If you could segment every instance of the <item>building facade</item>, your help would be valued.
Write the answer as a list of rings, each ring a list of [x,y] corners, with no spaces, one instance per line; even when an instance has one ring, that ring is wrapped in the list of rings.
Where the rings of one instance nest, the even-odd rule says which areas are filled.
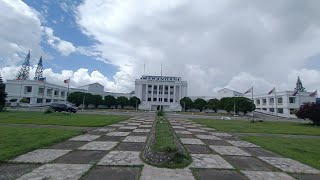
[[[35,106],[48,105],[54,102],[65,102],[67,98],[68,89],[67,85],[65,86],[56,85],[51,83],[34,80],[7,80],[5,84],[7,85],[5,90],[8,94],[7,99],[8,101],[16,99],[18,103],[21,99],[25,99],[28,101],[23,105],[31,106]],[[97,95],[101,95],[103,99],[108,95],[114,96],[116,98],[120,96],[124,96],[128,98],[134,96],[134,93],[122,93],[104,92],[104,86],[98,83],[90,84],[76,88],[69,88],[69,93],[76,92],[83,92],[92,94]],[[16,103],[12,103],[13,107]]]
[[[309,95],[313,93],[311,92],[300,92],[294,96],[294,91],[286,91],[282,92],[277,92],[275,98],[275,94],[254,95],[253,99],[256,106],[256,111],[258,111],[266,113],[280,116],[285,117],[296,117],[295,115],[295,111],[299,109],[300,105],[307,102],[316,102],[316,97],[313,97]]]
[[[157,76],[143,76],[139,79],[136,79],[135,84],[135,96],[141,100],[141,104],[139,105],[139,109],[155,111],[156,110],[162,109],[166,111],[180,111],[183,109],[180,105],[180,99],[187,96],[187,88],[188,84],[185,80],[184,82],[181,77]]]

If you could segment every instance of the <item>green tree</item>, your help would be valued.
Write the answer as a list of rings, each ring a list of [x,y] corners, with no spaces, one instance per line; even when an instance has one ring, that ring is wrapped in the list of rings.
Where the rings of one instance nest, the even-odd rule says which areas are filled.
[[[67,101],[72,103],[76,105],[77,106],[78,106],[83,103],[84,98],[85,94],[86,93],[80,92],[72,92],[74,93],[70,93],[68,96]]]
[[[180,104],[182,108],[186,108],[183,110],[187,110],[192,108],[193,106],[193,102],[189,97],[185,97],[180,100]]]
[[[88,100],[91,105],[92,103],[95,107],[96,108],[100,105],[104,104],[103,103],[103,100],[101,95],[90,95]]]
[[[255,110],[255,106],[251,99],[249,99],[245,97],[233,97],[235,98],[236,106],[236,112],[238,112],[239,111],[244,113],[245,115],[248,112],[252,112],[252,110]]]
[[[112,105],[116,105],[116,98],[114,96],[108,95],[109,96],[105,96],[104,103],[109,109]]]
[[[130,101],[130,105],[131,105],[135,108],[136,108],[140,105],[138,104],[141,104],[141,100],[135,96],[134,96],[132,97],[131,97],[129,101]]]
[[[215,98],[214,99],[210,99],[207,103],[207,107],[215,111],[216,113],[219,107],[219,100]]]
[[[121,106],[121,110],[122,108],[123,110],[124,106],[129,105],[129,99],[127,97],[121,96],[117,98],[117,104]]]
[[[1,74],[0,75],[0,112],[4,110],[6,102],[7,93],[5,91],[5,84],[3,82]]]
[[[194,101],[193,106],[197,109],[199,109],[202,113],[203,108],[207,105],[207,103],[204,99],[198,98]]]

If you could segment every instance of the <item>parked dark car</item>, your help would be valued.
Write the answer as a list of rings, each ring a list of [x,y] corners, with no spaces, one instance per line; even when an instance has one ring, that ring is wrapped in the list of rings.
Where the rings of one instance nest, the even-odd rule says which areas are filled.
[[[53,103],[49,106],[55,111],[61,112],[63,111],[76,113],[77,112],[77,108],[72,106],[68,104],[58,103]]]

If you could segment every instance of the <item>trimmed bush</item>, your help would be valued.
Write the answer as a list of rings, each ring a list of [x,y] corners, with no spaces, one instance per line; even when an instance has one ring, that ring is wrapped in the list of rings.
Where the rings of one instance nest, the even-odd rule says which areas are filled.
[[[299,118],[303,119],[307,119],[311,120],[314,124],[319,126],[320,124],[320,104],[312,103],[304,103],[299,109],[296,113],[296,116]]]

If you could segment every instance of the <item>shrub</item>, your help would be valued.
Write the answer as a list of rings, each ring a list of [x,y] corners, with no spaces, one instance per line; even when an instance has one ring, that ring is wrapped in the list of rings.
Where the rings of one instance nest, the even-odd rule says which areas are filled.
[[[49,108],[46,108],[44,112],[45,114],[49,114],[55,112],[51,107],[47,107]]]
[[[320,104],[312,103],[304,103],[299,109],[296,113],[296,116],[299,118],[304,119],[308,119],[312,121],[315,125],[320,125]]]
[[[157,116],[164,116],[165,114],[163,110],[159,110],[158,112],[157,110]]]
[[[21,99],[20,102],[21,103],[30,103],[30,101],[26,98],[25,97]]]

